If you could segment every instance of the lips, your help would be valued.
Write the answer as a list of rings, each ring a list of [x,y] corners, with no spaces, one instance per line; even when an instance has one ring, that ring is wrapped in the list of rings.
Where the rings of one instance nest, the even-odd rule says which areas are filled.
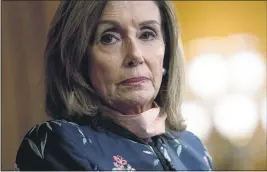
[[[146,77],[133,77],[135,78],[130,78],[122,81],[121,84],[133,84],[142,82],[147,81],[150,79]]]

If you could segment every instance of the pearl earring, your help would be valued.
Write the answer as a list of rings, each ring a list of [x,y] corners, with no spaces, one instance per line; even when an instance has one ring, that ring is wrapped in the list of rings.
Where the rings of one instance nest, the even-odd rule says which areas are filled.
[[[165,68],[162,69],[163,76],[167,73]]]

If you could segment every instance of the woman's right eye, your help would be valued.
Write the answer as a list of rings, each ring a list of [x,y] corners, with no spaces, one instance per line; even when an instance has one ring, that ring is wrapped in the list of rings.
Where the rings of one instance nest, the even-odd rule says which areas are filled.
[[[119,39],[114,35],[112,34],[106,34],[102,36],[101,35],[100,42],[103,44],[107,44],[108,45],[116,43]]]

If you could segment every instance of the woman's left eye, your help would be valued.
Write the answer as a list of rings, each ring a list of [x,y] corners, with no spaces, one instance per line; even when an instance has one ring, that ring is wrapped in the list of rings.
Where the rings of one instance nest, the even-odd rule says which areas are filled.
[[[145,41],[147,41],[155,39],[156,35],[153,31],[147,31],[143,32],[139,38]]]

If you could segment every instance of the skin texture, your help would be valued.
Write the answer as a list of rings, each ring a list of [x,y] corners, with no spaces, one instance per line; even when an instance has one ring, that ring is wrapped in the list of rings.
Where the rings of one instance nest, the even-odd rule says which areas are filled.
[[[165,48],[161,24],[161,19],[159,10],[156,4],[151,1],[110,1],[105,8],[102,16],[99,22],[95,35],[95,41],[92,47],[90,47],[90,78],[93,86],[107,104],[114,109],[124,114],[139,114],[151,108],[153,100],[156,98],[161,84],[162,79],[163,61]],[[121,83],[123,80],[141,76],[149,78],[140,84],[130,85],[126,85]]]

